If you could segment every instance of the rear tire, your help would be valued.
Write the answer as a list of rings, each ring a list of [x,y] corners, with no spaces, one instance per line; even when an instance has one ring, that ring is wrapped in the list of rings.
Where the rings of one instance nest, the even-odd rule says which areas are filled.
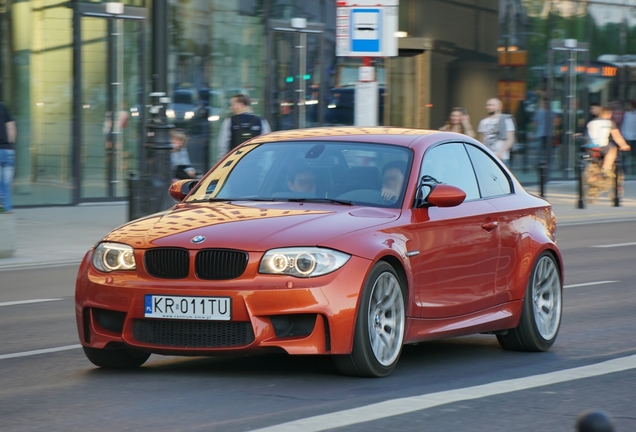
[[[548,350],[553,344],[556,339],[561,321],[562,307],[562,289],[559,268],[555,259],[551,253],[545,251],[537,260],[530,276],[520,320],[518,327],[509,331],[504,335],[496,335],[501,347],[508,350],[538,352]]]
[[[100,349],[88,347],[83,347],[86,357],[95,365],[104,368],[113,368],[122,369],[137,368],[144,364],[150,356],[150,354],[125,348],[105,349]]]
[[[342,374],[353,376],[370,377],[383,377],[391,373],[398,361],[401,353],[405,330],[406,311],[404,290],[394,269],[387,262],[379,262],[374,266],[364,286],[361,297],[355,329],[352,354],[334,356],[335,365]]]

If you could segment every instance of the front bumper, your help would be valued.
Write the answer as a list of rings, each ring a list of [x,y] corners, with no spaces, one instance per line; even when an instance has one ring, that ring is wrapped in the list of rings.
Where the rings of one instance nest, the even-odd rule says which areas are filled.
[[[92,251],[88,251],[80,267],[76,283],[76,317],[80,341],[85,347],[102,348],[123,344],[137,349],[155,353],[175,355],[216,355],[222,352],[279,348],[290,354],[346,354],[351,352],[359,294],[373,262],[354,256],[340,269],[330,274],[314,278],[304,279],[287,276],[257,274],[261,254],[250,254],[248,267],[240,278],[227,281],[200,280],[193,276],[181,280],[160,279],[149,276],[140,265],[135,271],[101,273],[91,266]],[[204,297],[231,297],[231,321],[202,321],[171,319],[150,319],[144,317],[145,294]],[[191,333],[196,333],[194,344]]]

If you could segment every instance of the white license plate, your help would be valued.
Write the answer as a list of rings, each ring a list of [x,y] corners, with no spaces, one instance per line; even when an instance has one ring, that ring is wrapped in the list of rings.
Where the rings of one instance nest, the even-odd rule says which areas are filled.
[[[155,295],[147,294],[145,297],[145,317],[150,318],[179,319],[202,320],[220,320],[227,321],[231,319],[231,299],[228,297],[191,297]]]

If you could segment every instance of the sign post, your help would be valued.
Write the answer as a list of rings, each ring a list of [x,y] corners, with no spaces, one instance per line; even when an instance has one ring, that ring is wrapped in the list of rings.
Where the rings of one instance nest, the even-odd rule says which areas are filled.
[[[363,66],[359,68],[359,76],[355,86],[354,122],[356,126],[377,126],[378,122],[379,92],[378,83],[375,77],[375,68],[371,66],[371,57],[386,57],[397,56],[397,40],[395,35],[398,29],[398,0],[347,0],[337,1],[336,32],[337,39],[336,50],[336,55],[343,57],[364,57]]]

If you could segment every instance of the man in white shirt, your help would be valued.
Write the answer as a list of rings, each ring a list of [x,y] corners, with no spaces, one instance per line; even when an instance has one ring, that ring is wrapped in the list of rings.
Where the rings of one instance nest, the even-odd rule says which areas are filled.
[[[612,115],[612,111],[605,107],[602,107],[598,118],[591,120],[587,125],[587,136],[588,142],[586,146],[589,148],[598,148],[603,156],[603,172],[605,176],[611,178],[615,177],[614,170],[614,165],[619,149],[623,151],[629,151],[630,147],[624,139],[616,125],[611,119]]]
[[[636,167],[636,116],[635,101],[629,101],[627,105],[627,109],[624,114],[623,121],[621,125],[621,133],[623,137],[631,148],[631,168],[633,173]]]
[[[480,141],[496,154],[496,156],[508,166],[510,157],[510,152],[515,140],[515,125],[511,116],[502,114],[502,101],[493,97],[486,102],[486,109],[488,116],[480,121],[478,128]]]

